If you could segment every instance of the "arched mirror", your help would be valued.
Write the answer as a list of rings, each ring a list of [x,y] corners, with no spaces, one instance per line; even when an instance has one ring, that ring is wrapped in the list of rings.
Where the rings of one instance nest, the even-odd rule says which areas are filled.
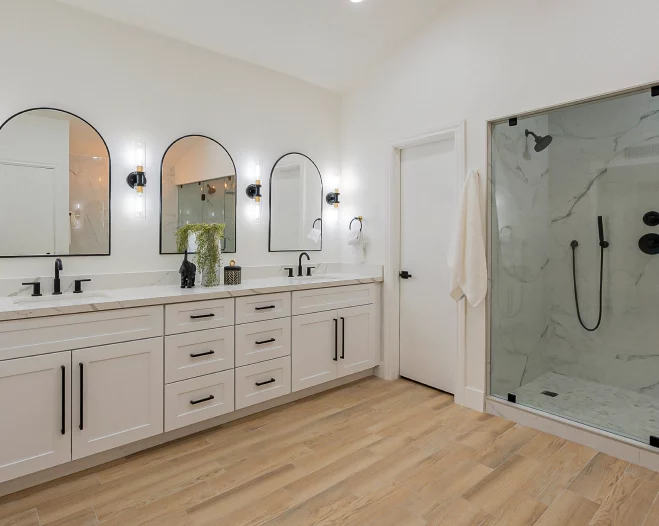
[[[322,197],[323,191],[322,178],[318,167],[308,156],[298,153],[290,153],[281,157],[273,166],[270,177],[270,215],[269,252],[298,251],[322,251]]]
[[[199,135],[188,135],[178,139],[168,147],[163,157],[161,165],[161,227],[160,254],[178,254],[176,243],[176,230],[187,224],[205,223],[210,224],[225,224],[225,233],[221,248],[224,253],[234,253],[236,249],[236,169],[232,158],[226,149],[218,142],[208,137]]]
[[[110,155],[105,141],[92,125],[72,113],[52,108],[34,108],[18,113],[3,123],[0,129],[0,225],[0,257],[110,255]]]

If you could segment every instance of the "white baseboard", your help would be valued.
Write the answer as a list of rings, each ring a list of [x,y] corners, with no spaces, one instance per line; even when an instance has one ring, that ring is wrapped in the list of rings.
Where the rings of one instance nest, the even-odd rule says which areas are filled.
[[[484,412],[485,410],[485,395],[483,391],[479,390],[469,387],[465,387],[464,394],[464,399],[462,405],[469,408],[477,411]]]
[[[615,457],[634,463],[653,470],[659,471],[659,451],[649,445],[552,415],[527,407],[488,397],[486,403],[486,412],[518,423],[592,448]]]
[[[374,369],[368,370],[338,379],[246,408],[183,428],[161,434],[117,448],[28,475],[0,484],[0,497],[97,466],[101,465],[144,450],[216,427],[222,424],[317,394],[374,375]]]

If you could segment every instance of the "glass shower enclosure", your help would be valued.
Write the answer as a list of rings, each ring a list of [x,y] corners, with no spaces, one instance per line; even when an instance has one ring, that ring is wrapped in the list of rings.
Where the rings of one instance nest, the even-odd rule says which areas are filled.
[[[646,443],[659,436],[659,99],[650,88],[491,124],[491,201],[490,395]]]

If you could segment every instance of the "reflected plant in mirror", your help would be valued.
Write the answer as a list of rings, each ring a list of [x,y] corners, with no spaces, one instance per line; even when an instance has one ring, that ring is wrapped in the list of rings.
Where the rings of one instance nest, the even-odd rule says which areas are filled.
[[[80,117],[63,110],[48,108],[36,108],[23,111],[11,117],[0,128],[0,222],[5,226],[0,233],[0,257],[104,255],[110,255],[110,155],[105,141],[94,127]]]
[[[233,254],[236,250],[236,169],[232,157],[222,145],[209,137],[198,135],[189,135],[176,140],[167,149],[161,162],[161,217],[160,254],[171,254],[184,253],[177,245],[176,231],[186,225],[203,224],[224,224],[221,251]],[[195,251],[194,247],[188,246],[190,254]]]
[[[322,210],[323,190],[322,177],[316,164],[306,155],[298,153],[290,153],[281,157],[272,168],[270,179],[270,207],[269,252],[302,251],[322,251]]]

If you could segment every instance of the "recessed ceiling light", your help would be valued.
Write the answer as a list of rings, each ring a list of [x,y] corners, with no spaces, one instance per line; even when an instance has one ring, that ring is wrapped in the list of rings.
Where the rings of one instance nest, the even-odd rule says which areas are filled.
[[[360,3],[364,0],[351,0],[352,3]]]

